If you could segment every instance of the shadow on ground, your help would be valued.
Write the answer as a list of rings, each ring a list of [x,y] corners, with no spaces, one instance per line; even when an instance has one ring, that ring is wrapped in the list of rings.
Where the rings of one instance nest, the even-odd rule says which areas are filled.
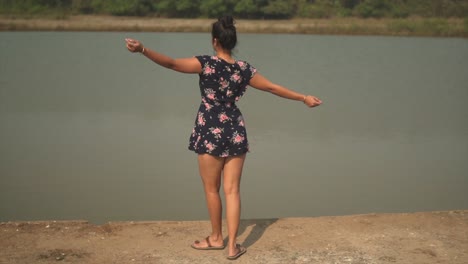
[[[242,246],[243,246],[247,248],[251,246],[257,242],[262,236],[265,232],[267,228],[273,224],[278,221],[278,218],[274,218],[270,219],[257,219],[245,220],[241,220],[239,227],[238,236],[241,236],[250,229],[250,233],[247,236],[242,244]],[[226,245],[228,241],[228,238],[227,237],[224,241]]]

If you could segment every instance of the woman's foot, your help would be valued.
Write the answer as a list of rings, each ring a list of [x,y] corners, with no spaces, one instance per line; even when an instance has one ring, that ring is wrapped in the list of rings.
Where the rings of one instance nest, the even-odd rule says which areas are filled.
[[[233,251],[229,250],[231,254],[226,258],[229,260],[235,260],[245,253],[246,253],[246,248],[240,245],[241,244],[236,244],[236,245]]]
[[[193,248],[199,250],[221,250],[225,248],[225,246],[222,237],[220,238],[215,239],[210,236],[207,236],[206,238],[201,241],[197,240],[190,246]]]

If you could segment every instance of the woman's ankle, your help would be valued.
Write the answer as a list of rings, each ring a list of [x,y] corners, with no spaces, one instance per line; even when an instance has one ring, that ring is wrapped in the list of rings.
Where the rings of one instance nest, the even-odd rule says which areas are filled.
[[[213,232],[210,236],[210,241],[216,242],[224,240],[223,239],[222,233],[217,234],[213,234]]]

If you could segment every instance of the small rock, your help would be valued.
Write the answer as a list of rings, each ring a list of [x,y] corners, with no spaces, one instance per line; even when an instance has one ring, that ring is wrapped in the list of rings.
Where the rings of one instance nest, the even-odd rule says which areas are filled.
[[[64,253],[60,253],[60,255],[55,258],[57,261],[61,261],[61,260],[65,259],[66,254]]]

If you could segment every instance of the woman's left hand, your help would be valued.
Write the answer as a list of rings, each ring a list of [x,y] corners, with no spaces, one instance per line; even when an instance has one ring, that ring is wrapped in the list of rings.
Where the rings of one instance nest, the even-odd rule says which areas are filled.
[[[134,39],[126,38],[125,41],[126,41],[126,45],[127,49],[131,52],[142,52],[143,50],[143,46],[141,42],[139,41]]]

